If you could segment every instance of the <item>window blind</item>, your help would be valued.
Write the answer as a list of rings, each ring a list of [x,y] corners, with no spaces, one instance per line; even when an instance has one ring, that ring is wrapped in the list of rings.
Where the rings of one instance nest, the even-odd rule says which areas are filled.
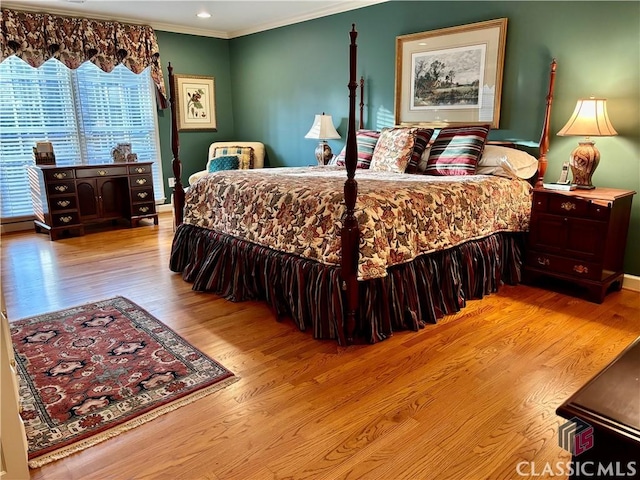
[[[155,92],[148,68],[138,76],[120,64],[110,73],[104,72],[88,61],[75,70],[70,70],[54,58],[35,69],[16,57],[9,57],[0,64],[0,218],[5,219],[17,219],[33,215],[26,166],[33,164],[32,147],[39,141],[50,141],[53,145],[57,165],[82,164],[99,164],[111,161],[111,150],[117,143],[128,142],[132,144],[132,151],[138,155],[138,161],[154,161],[154,189],[157,202],[164,202],[164,192],[155,104]]]

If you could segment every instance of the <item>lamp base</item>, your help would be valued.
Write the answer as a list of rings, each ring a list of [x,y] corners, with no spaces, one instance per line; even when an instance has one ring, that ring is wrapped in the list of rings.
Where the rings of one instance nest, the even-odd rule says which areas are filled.
[[[570,154],[569,162],[573,177],[573,182],[578,189],[592,189],[596,188],[592,184],[592,176],[598,166],[600,159],[600,154],[593,141],[589,140],[580,143]]]
[[[318,165],[326,165],[333,156],[332,150],[326,141],[320,141],[318,145],[315,150],[315,155]]]

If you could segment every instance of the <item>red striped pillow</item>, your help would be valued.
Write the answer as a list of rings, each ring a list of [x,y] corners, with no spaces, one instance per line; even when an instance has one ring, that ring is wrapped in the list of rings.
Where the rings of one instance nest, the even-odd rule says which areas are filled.
[[[473,126],[445,127],[440,131],[431,148],[429,157],[424,174],[443,176],[454,175],[475,175],[476,166],[481,155],[490,129],[490,125],[475,125]]]
[[[370,166],[372,155],[380,135],[380,131],[363,130],[359,130],[356,134],[357,158],[357,164],[356,168],[368,169]],[[345,158],[346,146],[345,146],[335,160],[335,165],[345,166]]]

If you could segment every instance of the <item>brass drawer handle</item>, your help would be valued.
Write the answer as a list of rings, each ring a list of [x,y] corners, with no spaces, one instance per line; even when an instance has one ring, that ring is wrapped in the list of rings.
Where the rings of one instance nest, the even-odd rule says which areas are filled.
[[[137,167],[135,170],[135,172],[139,174],[141,173],[145,173],[145,168],[141,167]]]
[[[573,269],[576,273],[583,274],[587,274],[588,272],[588,267],[581,265],[574,265]]]
[[[143,206],[145,207],[140,207],[139,210],[140,212],[145,213],[149,211],[149,207]]]
[[[140,179],[136,179],[136,183],[140,185],[142,185],[146,184],[147,180],[144,178],[138,178]]]
[[[550,262],[548,258],[543,258],[539,257],[538,256],[537,261],[539,265],[547,266],[551,263]]]
[[[63,192],[67,191],[69,187],[65,185],[56,185],[54,188],[55,190],[59,192]]]
[[[108,174],[108,171],[104,170],[100,170],[97,172],[100,176],[104,176]]]
[[[567,211],[575,210],[577,205],[571,202],[565,202],[561,204],[561,208]]]
[[[64,223],[69,223],[72,219],[74,217],[70,216],[62,216],[58,218]]]
[[[142,199],[145,199],[148,195],[148,193],[146,192],[141,192],[137,193],[137,196]]]
[[[57,172],[53,174],[54,178],[59,179],[63,179],[67,177],[67,173],[65,172]]]
[[[68,200],[59,200],[58,202],[57,200],[57,205],[61,207],[67,207],[71,202]]]

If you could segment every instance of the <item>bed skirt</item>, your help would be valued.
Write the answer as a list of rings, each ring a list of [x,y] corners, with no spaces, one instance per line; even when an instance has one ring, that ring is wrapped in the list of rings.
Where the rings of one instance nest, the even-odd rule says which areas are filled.
[[[326,265],[294,255],[280,252],[218,232],[182,223],[175,232],[170,259],[170,270],[182,273],[184,280],[192,282],[194,290],[212,292],[234,302],[249,300],[265,300],[279,318],[291,317],[301,331],[311,329],[316,339],[336,339],[341,343],[339,331],[344,331],[345,318],[339,266]],[[497,291],[502,283],[520,283],[521,254],[523,242],[523,233],[499,233],[445,250],[421,256],[408,263],[391,267],[386,277],[359,282],[359,306],[355,336],[359,342],[374,343],[385,339],[398,330],[417,330],[463,308],[467,299],[476,299]]]

